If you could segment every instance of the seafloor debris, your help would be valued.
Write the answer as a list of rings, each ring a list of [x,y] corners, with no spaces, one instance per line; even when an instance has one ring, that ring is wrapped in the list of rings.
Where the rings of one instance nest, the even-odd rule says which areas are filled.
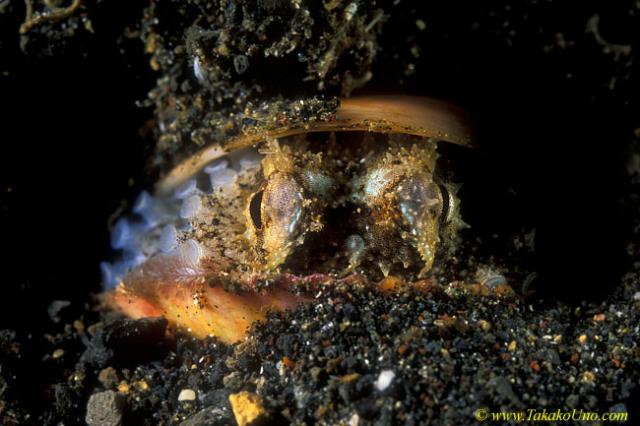
[[[124,401],[121,395],[113,391],[108,390],[94,394],[90,397],[87,406],[86,422],[90,426],[118,426],[122,425],[123,419],[123,409]]]
[[[348,292],[328,287],[316,295],[315,304],[304,304],[294,310],[270,314],[264,323],[256,323],[246,341],[229,347],[216,339],[199,340],[178,335],[175,348],[168,356],[157,351],[155,357],[136,365],[135,372],[118,365],[116,374],[127,379],[128,386],[120,392],[126,402],[127,415],[136,418],[159,412],[190,425],[207,418],[225,425],[236,417],[232,395],[252,395],[260,400],[260,410],[250,405],[247,412],[261,412],[277,423],[301,423],[310,419],[323,419],[328,425],[345,422],[357,415],[363,423],[406,421],[441,423],[471,423],[478,405],[493,407],[508,406],[515,410],[541,405],[560,408],[633,410],[626,401],[637,391],[638,368],[638,301],[633,300],[639,284],[637,272],[631,273],[606,305],[592,304],[577,308],[554,302],[522,303],[518,298],[481,294],[472,287],[457,283],[425,293],[404,290],[389,297],[355,286]],[[96,334],[84,358],[100,369],[114,363],[113,358],[89,357],[96,347],[112,348],[113,332],[126,327],[109,325],[104,333]],[[177,401],[181,390],[189,388],[199,396],[188,404]],[[142,336],[130,341],[124,352],[138,351],[145,343]],[[134,384],[142,380],[150,384],[144,390]],[[117,391],[118,384],[111,382],[103,388]],[[131,321],[128,328],[148,328]],[[87,363],[76,367],[90,372]]]
[[[261,399],[258,395],[245,391],[243,391],[238,393],[229,395],[230,404],[238,426],[248,426],[262,420],[267,416]]]
[[[32,0],[25,0],[26,15],[24,23],[20,26],[20,33],[24,34],[30,31],[34,28],[47,23],[53,23],[64,20],[68,18],[77,11],[82,4],[84,0],[72,0],[68,6],[64,7],[60,7],[54,6],[55,2],[45,1],[45,7],[43,11],[38,12],[34,12],[34,9]],[[90,23],[85,25],[90,26]]]

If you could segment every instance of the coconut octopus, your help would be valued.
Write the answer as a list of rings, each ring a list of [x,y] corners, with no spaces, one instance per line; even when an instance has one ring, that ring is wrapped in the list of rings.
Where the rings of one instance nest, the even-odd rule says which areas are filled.
[[[214,336],[227,343],[241,340],[252,322],[263,319],[269,309],[289,309],[312,299],[314,289],[331,282],[347,282],[357,276],[376,283],[388,276],[402,276],[407,282],[428,276],[439,256],[446,255],[464,222],[460,219],[457,186],[443,180],[436,166],[438,142],[469,145],[470,133],[463,114],[454,106],[427,98],[407,97],[363,97],[344,99],[331,117],[300,123],[289,123],[266,130],[246,131],[239,136],[209,145],[179,164],[156,185],[153,195],[143,191],[133,205],[131,215],[118,219],[112,231],[111,245],[119,254],[112,263],[102,263],[103,281],[108,288],[106,299],[110,305],[132,318],[164,316],[169,322],[199,337]]]

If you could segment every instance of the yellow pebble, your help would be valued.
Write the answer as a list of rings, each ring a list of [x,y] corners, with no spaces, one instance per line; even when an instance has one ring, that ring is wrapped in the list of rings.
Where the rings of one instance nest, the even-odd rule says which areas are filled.
[[[229,396],[229,401],[238,426],[247,426],[266,414],[259,396],[253,393],[243,391]]]
[[[595,380],[595,375],[594,373],[590,371],[586,371],[583,375],[582,380],[585,382],[591,383],[592,382]]]
[[[128,384],[124,381],[122,381],[118,386],[118,392],[125,394],[129,392],[130,389]]]
[[[482,331],[487,332],[491,329],[491,323],[485,320],[480,320],[478,323]]]
[[[135,382],[135,384],[136,388],[140,391],[145,391],[149,389],[149,386],[146,381],[142,380]]]

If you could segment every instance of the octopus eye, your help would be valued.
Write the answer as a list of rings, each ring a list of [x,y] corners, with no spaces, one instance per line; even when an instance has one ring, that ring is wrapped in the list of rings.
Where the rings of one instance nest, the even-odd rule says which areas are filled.
[[[445,206],[443,193],[438,185],[433,180],[432,170],[434,162],[434,153],[428,145],[424,147],[414,147],[409,150],[402,148],[392,148],[383,155],[373,159],[370,166],[365,171],[364,178],[354,197],[356,201],[364,205],[366,213],[361,219],[360,228],[367,241],[367,250],[378,259],[377,263],[384,275],[388,275],[395,264],[402,264],[405,269],[414,266],[419,266],[422,275],[432,268],[440,233],[441,223]]]
[[[268,269],[272,269],[282,264],[293,248],[301,243],[303,209],[303,189],[290,174],[276,173],[271,175],[265,188],[254,195],[251,200],[249,207],[250,220],[255,229],[255,240],[260,251],[264,252],[265,263]],[[249,232],[251,238],[254,232]]]
[[[459,190],[459,185],[449,184],[438,184],[443,195],[444,210],[442,216],[442,226],[447,238],[452,236],[461,229],[467,228],[470,226],[462,220],[459,209],[460,207],[460,202],[456,192]]]
[[[403,217],[411,229],[411,233],[415,235],[420,233],[425,224],[431,223],[439,221],[443,209],[442,196],[440,189],[437,184],[430,182],[426,175],[412,177],[399,184],[397,192],[398,203],[398,207]]]
[[[264,192],[265,191],[261,190],[252,195],[250,203],[249,210],[251,221],[254,227],[258,230],[262,229],[262,201]]]
[[[440,222],[443,210],[443,200],[440,188],[425,175],[419,175],[410,178],[401,184],[397,193],[398,207],[409,231],[409,236],[403,238],[414,247],[424,262],[424,271],[431,269],[435,256],[435,249],[439,239]]]

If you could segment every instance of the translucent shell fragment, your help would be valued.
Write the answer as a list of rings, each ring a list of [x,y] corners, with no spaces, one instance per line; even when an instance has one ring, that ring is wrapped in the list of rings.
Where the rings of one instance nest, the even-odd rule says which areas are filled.
[[[119,251],[119,259],[102,265],[105,284],[111,288],[106,297],[111,306],[132,317],[163,316],[176,326],[188,330],[198,337],[215,336],[228,343],[242,339],[251,323],[264,318],[268,309],[285,310],[310,299],[309,290],[355,274],[373,282],[393,274],[411,282],[428,274],[442,249],[462,223],[457,212],[456,187],[442,180],[436,169],[436,141],[467,145],[471,139],[462,114],[452,106],[426,98],[406,97],[379,97],[346,99],[330,119],[288,124],[280,127],[250,130],[235,138],[210,145],[181,163],[157,184],[154,196],[144,192],[135,203],[131,217],[121,218],[112,229],[112,246]]]

